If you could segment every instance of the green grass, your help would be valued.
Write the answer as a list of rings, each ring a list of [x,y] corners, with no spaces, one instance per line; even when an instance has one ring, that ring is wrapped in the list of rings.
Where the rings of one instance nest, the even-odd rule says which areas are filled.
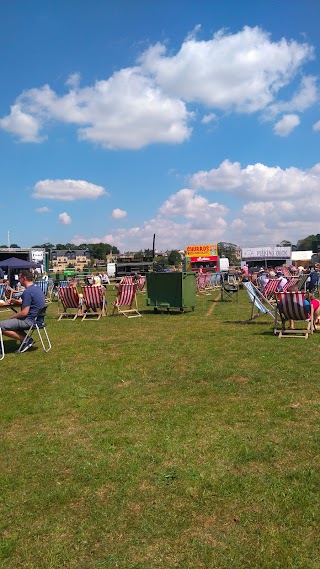
[[[53,349],[46,355],[39,347],[20,355],[14,355],[15,343],[5,339],[6,357],[1,363],[1,404],[0,566],[6,568],[88,568],[155,569],[159,568],[270,569],[319,569],[319,428],[320,394],[318,365],[319,333],[307,339],[277,339],[272,332],[271,321],[264,316],[250,324],[239,323],[250,315],[250,305],[243,291],[238,302],[213,302],[215,295],[198,297],[195,312],[155,314],[145,306],[145,295],[138,296],[143,317],[129,320],[121,316],[103,318],[99,321],[57,321],[57,303],[50,304],[47,322]]]

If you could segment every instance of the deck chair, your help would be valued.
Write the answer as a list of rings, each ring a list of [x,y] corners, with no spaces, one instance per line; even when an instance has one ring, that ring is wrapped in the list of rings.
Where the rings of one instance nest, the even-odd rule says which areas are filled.
[[[276,292],[279,285],[280,279],[270,279],[267,283],[262,293],[261,293],[266,299],[270,301],[270,300]]]
[[[46,303],[48,302],[47,298],[48,292],[48,288],[49,284],[48,281],[47,281],[41,280],[43,281],[36,281],[35,280],[34,285],[40,288],[43,292],[45,296],[46,302]]]
[[[119,295],[113,303],[112,301],[113,309],[112,315],[114,315],[115,310],[117,310],[117,313],[123,315],[128,318],[139,317],[142,315],[138,311],[136,295],[137,284],[120,284],[119,291]]]
[[[0,357],[0,361],[4,359],[5,355],[3,339],[2,330],[0,327]]]
[[[133,282],[133,277],[130,275],[129,275],[122,277],[122,278],[120,282],[120,284],[132,284]]]
[[[146,277],[144,276],[140,276],[137,283],[137,291],[141,293],[144,292],[145,292]]]
[[[274,307],[268,300],[264,298],[259,290],[250,282],[243,282],[243,286],[247,293],[250,299],[252,306],[251,316],[249,322],[257,318],[262,314],[266,314],[274,320],[275,318],[274,311]],[[257,310],[257,312],[254,311]]]
[[[106,302],[105,295],[101,286],[83,286],[82,288],[83,294],[83,298],[86,310],[83,315],[82,320],[89,318],[96,318],[98,321],[102,316],[106,316]],[[91,309],[94,312],[90,312]]]
[[[297,285],[299,279],[297,278],[291,278],[283,287],[282,291],[280,292],[286,292],[290,291],[291,288]]]
[[[63,287],[59,289],[59,315],[58,320],[71,317],[74,321],[78,316],[82,316],[82,314],[79,314],[79,310],[81,310],[82,303],[76,288],[74,287]],[[75,309],[77,312],[66,312],[70,309]],[[60,313],[60,302],[62,305],[63,309],[62,313]]]
[[[281,329],[278,329],[278,325],[279,321],[277,315],[275,314],[274,332],[279,338],[288,337],[301,337],[307,339],[309,334],[313,334],[315,327],[313,310],[313,306],[309,304],[306,307],[305,303],[306,297],[305,293],[301,291],[295,292],[281,292],[277,293],[278,309],[275,313],[279,312],[281,323]],[[305,322],[308,325],[294,329],[286,329],[285,326],[286,320]]]
[[[234,301],[232,300],[238,301],[238,286],[235,284],[229,283],[222,280],[221,283],[221,301],[225,301],[229,300]]]
[[[48,352],[51,348],[51,344],[46,328],[45,319],[44,321],[46,315],[47,305],[40,309],[33,323],[27,331],[26,329],[26,335],[22,343],[21,343],[17,352],[20,353],[25,345],[32,336],[35,330],[37,331],[41,344],[43,351]]]
[[[10,308],[4,304],[9,300],[5,297],[4,290],[5,292],[5,286],[7,286],[3,283],[1,284],[0,285],[0,312],[8,311],[9,310],[10,312]]]
[[[306,286],[309,275],[307,274],[303,275],[301,275],[298,280],[297,285],[299,291],[306,291]]]

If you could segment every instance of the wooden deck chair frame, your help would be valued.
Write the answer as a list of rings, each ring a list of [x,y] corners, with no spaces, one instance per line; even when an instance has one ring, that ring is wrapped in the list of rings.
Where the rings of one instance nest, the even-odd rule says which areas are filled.
[[[116,299],[112,304],[113,308],[112,316],[117,309],[117,314],[121,314],[128,318],[138,317],[142,316],[138,310],[136,294],[137,286],[136,284],[120,284],[118,297]]]
[[[58,304],[59,315],[58,320],[65,318],[69,318],[74,320],[79,317],[83,314],[78,312],[81,311],[81,300],[78,293],[77,289],[74,287],[61,287],[58,292],[59,296],[59,306]],[[60,305],[62,305],[63,309],[62,313],[60,313]],[[72,310],[76,310],[76,312],[66,312],[71,309]]]
[[[107,315],[105,294],[101,286],[82,286],[83,295],[83,299],[85,306],[85,311],[82,318],[82,321],[88,319],[94,319],[99,320],[103,316]],[[94,312],[90,312],[91,309]]]
[[[303,291],[299,291],[295,292],[281,292],[277,293],[277,299],[278,305],[275,313],[274,334],[281,338],[308,338],[309,334],[313,334],[316,329],[315,327],[313,306],[311,304],[309,309],[305,306],[304,302],[307,298]],[[305,322],[307,326],[291,329],[286,328],[286,321],[292,320],[295,322]],[[281,321],[281,328],[278,327]],[[277,316],[279,313],[279,319]]]
[[[257,318],[262,314],[266,314],[275,320],[275,315],[274,313],[275,309],[273,305],[266,299],[262,295],[260,291],[250,282],[243,282],[243,286],[247,293],[251,301],[252,310],[251,311],[251,316],[249,320],[250,322]],[[257,310],[257,312],[254,311]]]
[[[46,315],[47,305],[40,309],[34,322],[26,332],[26,335],[17,352],[20,353],[28,340],[32,337],[35,330],[38,334],[43,351],[46,352],[50,351],[51,347],[51,343],[46,329],[46,325],[44,319]],[[39,324],[39,318],[43,316],[43,322]]]

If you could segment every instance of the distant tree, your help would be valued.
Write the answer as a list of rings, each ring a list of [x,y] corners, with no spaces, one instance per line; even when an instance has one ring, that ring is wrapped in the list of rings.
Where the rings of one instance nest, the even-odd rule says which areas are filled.
[[[22,248],[17,244],[14,243],[9,246],[12,248]]]
[[[181,254],[176,250],[172,250],[169,255],[168,258],[169,265],[179,266],[180,265],[182,261]]]
[[[134,253],[134,261],[140,262],[138,261],[143,261],[144,255],[143,251],[141,250]]]
[[[153,250],[151,249],[145,249],[144,252],[143,257],[145,261],[150,261],[148,260],[152,261],[153,259]]]
[[[169,262],[168,257],[160,256],[155,256],[154,262],[158,264],[168,266],[169,264]]]
[[[237,251],[238,253],[238,246],[232,243],[223,242],[219,242],[218,245],[218,255],[221,257],[225,257],[229,259],[229,263],[232,265],[237,264],[239,261]]]
[[[44,248],[47,252],[51,250],[56,248],[54,244],[48,242],[40,245],[33,245],[32,248]]]
[[[0,245],[0,248],[8,248],[8,246],[6,245]]]
[[[320,234],[316,234],[318,235],[310,235],[304,239],[298,240],[297,245],[297,249],[301,251],[302,250],[312,250],[313,248],[313,243],[315,242],[320,243]]]

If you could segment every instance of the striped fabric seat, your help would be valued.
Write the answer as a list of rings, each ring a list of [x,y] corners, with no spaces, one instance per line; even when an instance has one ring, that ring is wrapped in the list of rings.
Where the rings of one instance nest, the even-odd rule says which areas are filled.
[[[43,291],[44,295],[47,295],[48,289],[48,281],[36,281],[35,280],[34,285],[38,287]]]
[[[60,311],[60,303],[62,306],[62,313],[59,314],[58,320],[71,317],[74,321],[78,316],[82,316],[81,310],[82,302],[77,291],[76,287],[59,287],[59,313]],[[74,312],[67,312],[71,309],[76,311]]]
[[[65,280],[64,281],[60,281],[59,284],[59,286],[60,288],[67,287],[69,283],[69,281]]]
[[[250,282],[243,282],[243,285],[250,299],[252,304],[252,308],[250,320],[252,320],[258,317],[262,314],[266,314],[274,320],[275,318],[274,312],[274,308],[262,295],[256,287]],[[254,312],[256,308],[259,312]]]
[[[105,298],[104,289],[100,286],[84,286],[82,288],[85,306],[86,310],[83,316],[82,321],[89,317],[92,318],[96,318],[98,321],[102,316],[106,316],[106,302]]]
[[[276,292],[279,285],[280,279],[272,279],[267,282],[267,283],[262,294],[265,298],[270,299],[274,294]]]
[[[126,275],[128,276],[124,276],[121,280],[121,284],[132,284],[133,282],[133,277],[130,275]]]
[[[299,279],[297,278],[291,278],[283,287],[283,288],[282,292],[286,292],[293,288],[293,287],[297,285]]]
[[[112,301],[113,309],[112,315],[117,310],[118,314],[121,314],[128,318],[136,317],[140,317],[141,315],[138,310],[136,295],[137,285],[135,284],[120,284],[118,297],[113,303]]]
[[[145,290],[146,277],[144,276],[140,276],[137,283],[137,288],[138,292],[144,292]]]
[[[281,321],[281,330],[277,328],[277,318],[275,318],[275,322],[274,333],[280,337],[299,337],[308,338],[308,335],[313,333],[315,329],[313,312],[313,308],[307,300],[304,292],[300,291],[295,292],[281,292],[277,293],[278,308],[279,310]],[[285,324],[286,320],[293,321],[307,322],[307,326],[296,328],[285,329]]]

